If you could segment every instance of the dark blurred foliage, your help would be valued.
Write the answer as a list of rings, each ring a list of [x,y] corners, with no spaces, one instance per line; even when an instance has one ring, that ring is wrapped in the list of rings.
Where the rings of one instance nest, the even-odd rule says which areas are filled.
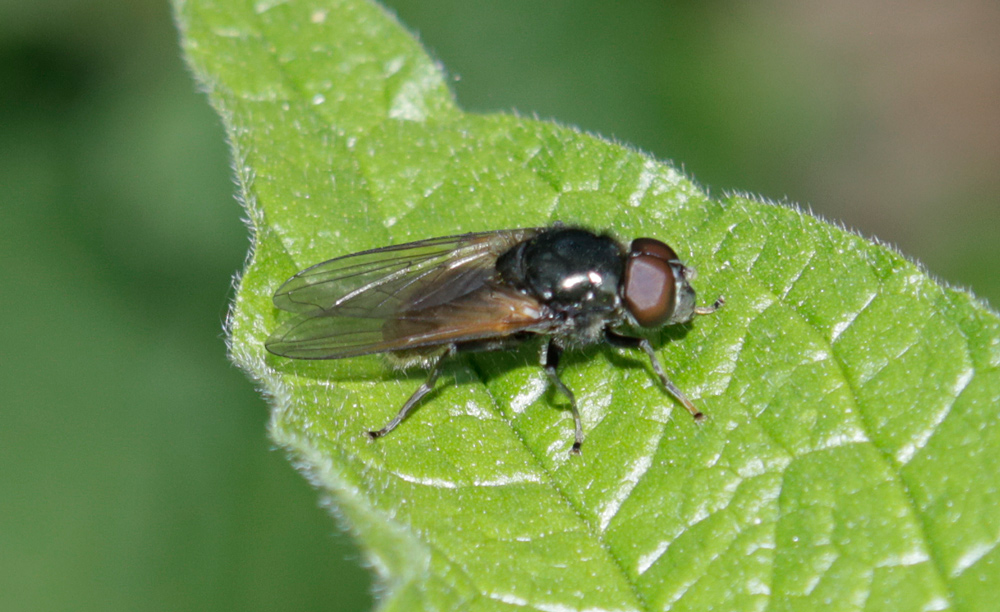
[[[233,192],[223,129],[184,67],[167,3],[131,0],[127,2],[23,3],[5,5],[0,20],[0,193],[2,203],[0,341],[4,354],[0,371],[0,590],[3,610],[362,610],[370,607],[369,578],[350,539],[339,532],[310,487],[266,438],[267,406],[243,375],[227,362],[222,334],[232,275],[244,262],[248,239]]]
[[[307,484],[266,441],[266,406],[243,376],[226,362],[221,327],[230,295],[230,276],[242,266],[248,241],[232,188],[222,128],[183,66],[167,4],[151,0],[0,1],[0,264],[3,362],[0,372],[0,586],[6,610],[256,610],[367,610],[369,581],[347,536],[339,534]],[[970,0],[939,5],[852,1],[822,6],[790,2],[739,3],[399,0],[390,4],[455,76],[458,99],[471,111],[515,110],[580,126],[675,161],[715,194],[735,189],[800,203],[831,219],[896,244],[942,278],[999,303],[1000,173],[1000,7]]]

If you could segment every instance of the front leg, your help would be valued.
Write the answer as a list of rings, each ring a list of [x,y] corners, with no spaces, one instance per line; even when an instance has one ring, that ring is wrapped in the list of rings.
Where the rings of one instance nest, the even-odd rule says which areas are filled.
[[[695,407],[692,401],[677,387],[667,377],[651,345],[647,339],[621,335],[606,328],[604,337],[608,343],[619,348],[640,348],[645,351],[649,358],[654,371],[657,375],[668,392],[672,395],[683,405],[696,421],[701,421],[705,419],[705,415]]]

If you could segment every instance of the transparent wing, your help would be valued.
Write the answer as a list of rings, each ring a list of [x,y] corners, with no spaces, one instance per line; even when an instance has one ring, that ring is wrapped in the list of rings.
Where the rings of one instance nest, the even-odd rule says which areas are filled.
[[[406,349],[505,335],[540,325],[541,307],[536,301],[520,293],[490,284],[499,255],[541,230],[519,229],[444,237],[367,251],[323,262],[292,277],[273,296],[276,307],[299,314],[276,330],[265,343],[269,351],[288,357],[310,359],[335,358]]]
[[[299,359],[334,359],[373,353],[399,351],[480,339],[502,337],[522,331],[544,332],[551,323],[546,319],[543,307],[531,298],[511,289],[485,286],[456,300],[427,308],[397,313],[389,317],[365,316],[355,313],[345,317],[335,309],[300,315],[277,330],[267,341],[268,350],[276,354]]]
[[[280,287],[273,297],[274,305],[283,310],[300,313],[341,308],[345,317],[351,308],[375,308],[377,312],[394,312],[404,299],[412,306],[444,303],[453,297],[474,290],[492,273],[497,257],[516,244],[538,233],[540,229],[517,229],[435,238],[365,251],[325,261],[299,272]]]

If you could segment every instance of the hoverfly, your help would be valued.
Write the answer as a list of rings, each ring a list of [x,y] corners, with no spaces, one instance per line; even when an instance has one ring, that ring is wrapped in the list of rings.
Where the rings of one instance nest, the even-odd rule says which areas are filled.
[[[375,353],[388,353],[405,366],[421,362],[428,370],[427,378],[383,428],[367,432],[372,439],[393,431],[434,385],[447,358],[463,352],[509,349],[537,335],[548,338],[540,360],[553,386],[569,399],[575,426],[573,452],[578,454],[584,438],[574,393],[559,378],[557,368],[563,349],[601,342],[644,350],[664,388],[698,421],[704,417],[687,396],[668,379],[648,340],[627,334],[628,327],[653,328],[689,322],[694,316],[713,313],[724,303],[721,297],[710,307],[695,307],[695,293],[688,280],[694,274],[667,244],[651,238],[634,239],[627,250],[610,236],[558,224],[552,227],[504,230],[443,237],[369,250],[332,259],[303,270],[284,283],[273,296],[274,306],[297,315],[279,327],[265,342],[268,352],[297,359],[337,359]]]

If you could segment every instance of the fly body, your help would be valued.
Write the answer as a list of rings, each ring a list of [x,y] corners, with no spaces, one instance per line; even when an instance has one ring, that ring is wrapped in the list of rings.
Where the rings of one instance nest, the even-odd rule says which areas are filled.
[[[697,420],[704,416],[667,377],[647,339],[628,334],[629,329],[652,328],[689,322],[695,315],[712,313],[723,304],[721,297],[710,307],[695,307],[695,293],[688,280],[693,271],[684,265],[670,246],[653,238],[638,238],[626,249],[611,236],[559,225],[548,228],[513,229],[429,239],[366,251],[329,260],[299,272],[280,287],[273,298],[276,307],[296,314],[269,336],[265,347],[274,354],[296,359],[336,359],[374,353],[388,353],[403,363],[424,362],[429,368],[428,378],[384,427],[367,433],[374,439],[391,432],[434,386],[444,361],[457,353],[508,349],[534,336],[549,339],[541,359],[552,384],[569,399],[575,426],[573,453],[579,452],[584,438],[575,396],[557,375],[559,358],[565,348],[602,342],[644,350],[663,385]]]

